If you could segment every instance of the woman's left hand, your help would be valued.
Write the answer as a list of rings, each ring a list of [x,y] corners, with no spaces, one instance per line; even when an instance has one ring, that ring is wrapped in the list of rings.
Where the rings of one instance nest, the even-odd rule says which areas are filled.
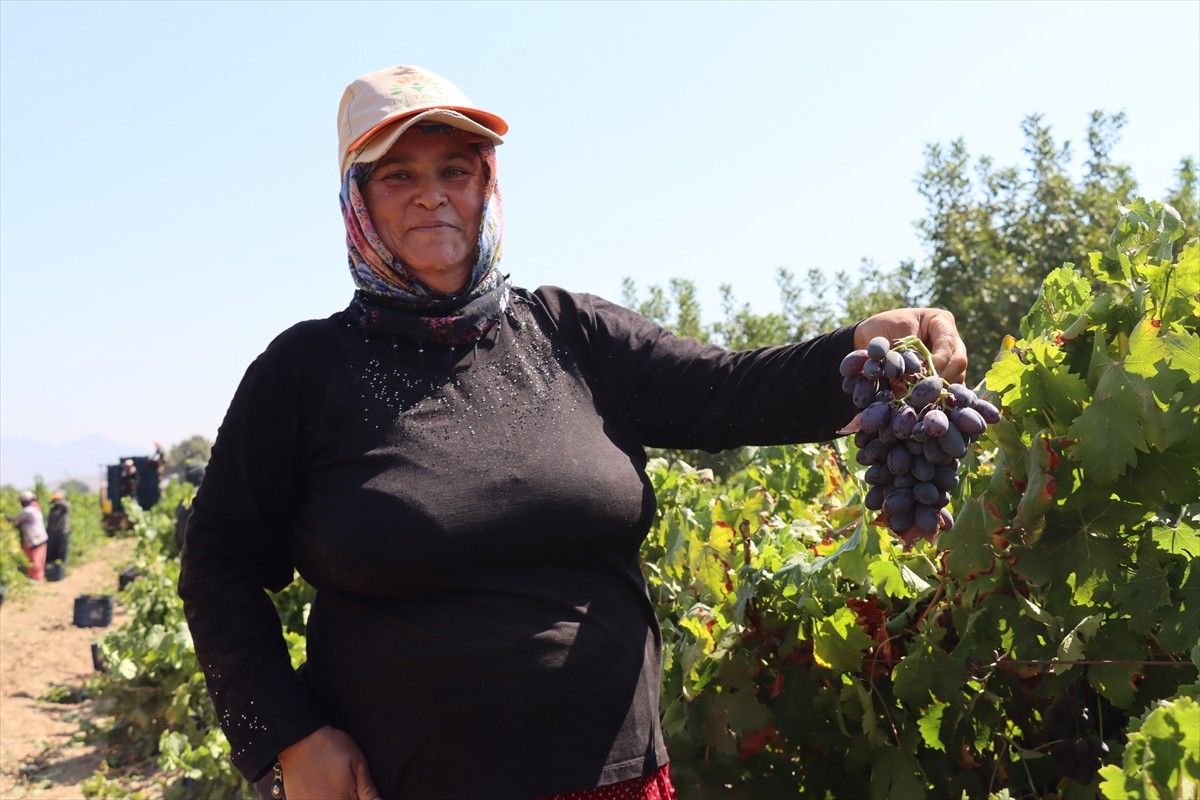
[[[958,332],[953,314],[945,310],[933,308],[902,308],[879,313],[864,320],[857,326],[854,336],[854,346],[859,349],[864,348],[872,338],[883,336],[892,341],[915,334],[928,348],[933,356],[934,367],[942,377],[951,383],[964,382],[968,360],[966,348]]]

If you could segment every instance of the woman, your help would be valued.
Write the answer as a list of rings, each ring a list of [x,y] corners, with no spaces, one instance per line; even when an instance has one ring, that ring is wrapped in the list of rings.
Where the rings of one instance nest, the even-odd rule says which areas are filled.
[[[18,502],[23,507],[21,511],[9,518],[11,523],[19,529],[21,534],[23,551],[29,562],[26,575],[32,580],[40,581],[44,580],[48,536],[45,527],[43,514],[35,495],[30,491],[26,490],[19,493]]]
[[[922,335],[947,377],[961,377],[967,359],[950,314],[925,308],[889,312],[806,343],[737,354],[675,337],[632,312],[597,298],[552,288],[516,289],[499,271],[502,217],[494,151],[508,125],[474,106],[452,83],[419,68],[399,66],[366,75],[347,88],[339,112],[341,195],[355,295],[348,308],[326,319],[300,323],[279,336],[249,368],[225,417],[188,525],[180,586],[195,645],[238,767],[247,778],[300,798],[523,798],[551,796],[657,798],[672,797],[658,715],[660,636],[637,556],[655,511],[643,446],[709,449],[830,439],[854,414],[836,371],[843,356],[874,336]],[[307,629],[307,663],[292,671],[276,616],[264,589],[282,589],[296,568],[317,590]]]

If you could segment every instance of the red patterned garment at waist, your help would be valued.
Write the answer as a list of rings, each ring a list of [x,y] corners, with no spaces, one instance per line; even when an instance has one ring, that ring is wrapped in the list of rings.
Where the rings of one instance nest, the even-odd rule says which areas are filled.
[[[536,798],[536,800],[675,800],[676,794],[669,775],[669,765],[664,765],[655,772],[649,775],[612,784],[567,793]]]

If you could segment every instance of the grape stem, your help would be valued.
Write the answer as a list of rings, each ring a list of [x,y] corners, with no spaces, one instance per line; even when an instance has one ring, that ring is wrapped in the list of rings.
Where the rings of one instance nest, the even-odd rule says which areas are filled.
[[[932,354],[921,339],[919,337],[910,335],[897,340],[894,344],[894,349],[911,349],[916,351],[925,364],[929,375],[933,376],[938,374],[934,366]]]

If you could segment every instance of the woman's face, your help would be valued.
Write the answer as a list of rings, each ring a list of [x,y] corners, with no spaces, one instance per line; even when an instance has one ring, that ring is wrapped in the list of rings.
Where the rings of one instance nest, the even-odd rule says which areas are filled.
[[[445,131],[424,131],[416,126],[405,132],[376,164],[363,190],[370,218],[381,240],[424,286],[445,294],[457,293],[467,285],[474,265],[480,230],[486,179],[481,156],[474,146]]]

